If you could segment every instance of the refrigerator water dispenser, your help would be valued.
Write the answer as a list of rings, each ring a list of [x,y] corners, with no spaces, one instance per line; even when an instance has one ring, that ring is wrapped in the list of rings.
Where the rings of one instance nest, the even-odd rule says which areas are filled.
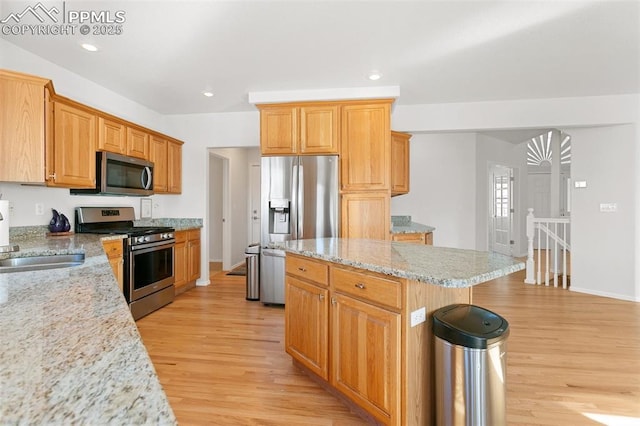
[[[269,234],[291,234],[290,221],[290,201],[285,199],[280,200],[269,200]]]

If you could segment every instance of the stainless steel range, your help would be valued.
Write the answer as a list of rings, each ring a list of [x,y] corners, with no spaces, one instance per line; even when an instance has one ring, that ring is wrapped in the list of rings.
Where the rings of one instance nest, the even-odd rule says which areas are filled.
[[[78,207],[75,211],[75,229],[77,233],[114,234],[127,235],[123,242],[124,264],[124,276],[123,291],[134,318],[136,320],[172,302],[175,294],[174,283],[175,279],[174,270],[174,248],[175,244],[174,229],[167,227],[134,227],[135,216],[133,207]]]

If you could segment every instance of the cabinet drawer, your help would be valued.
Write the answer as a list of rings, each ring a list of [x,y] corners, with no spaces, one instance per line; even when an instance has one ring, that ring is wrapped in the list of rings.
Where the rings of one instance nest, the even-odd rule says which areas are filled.
[[[328,265],[312,260],[288,254],[286,258],[286,273],[292,275],[304,278],[313,281],[318,284],[328,285]]]
[[[402,305],[402,291],[400,282],[372,276],[368,274],[337,268],[331,268],[331,281],[334,288],[337,291],[349,294],[363,299],[394,308],[401,309]]]
[[[426,239],[425,238],[425,233],[403,233],[401,234],[393,234],[392,239],[393,241],[404,242],[409,242],[419,244],[425,244]]]
[[[103,247],[106,254],[109,259],[123,257],[123,241],[120,239],[116,240],[103,242]]]

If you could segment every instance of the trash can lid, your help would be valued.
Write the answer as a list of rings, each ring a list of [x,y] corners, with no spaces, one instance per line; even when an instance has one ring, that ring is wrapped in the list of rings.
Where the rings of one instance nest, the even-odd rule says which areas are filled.
[[[495,313],[481,307],[467,304],[458,304],[444,307],[435,311],[433,317],[433,331],[435,336],[443,339],[453,344],[471,348],[484,349],[493,344],[507,338],[509,333],[507,320]]]
[[[260,252],[260,247],[259,243],[255,243],[248,246],[245,251],[245,254],[259,254]]]

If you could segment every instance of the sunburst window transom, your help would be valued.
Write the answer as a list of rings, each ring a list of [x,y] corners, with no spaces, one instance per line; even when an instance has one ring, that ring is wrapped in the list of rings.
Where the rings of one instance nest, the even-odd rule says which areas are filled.
[[[553,131],[549,131],[548,133],[533,138],[528,142],[527,149],[527,164],[533,166],[550,166],[553,160],[552,145],[551,143]],[[562,140],[560,146],[560,164],[571,164],[571,136],[561,133]]]

